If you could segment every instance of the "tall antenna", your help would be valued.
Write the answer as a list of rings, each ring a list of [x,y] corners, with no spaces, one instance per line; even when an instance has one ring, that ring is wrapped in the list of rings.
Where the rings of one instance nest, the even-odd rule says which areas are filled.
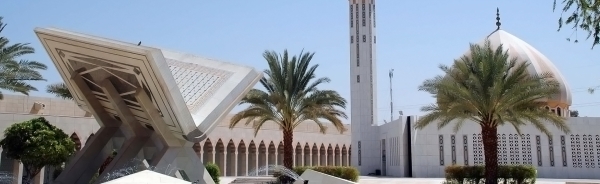
[[[393,107],[393,94],[392,81],[394,69],[391,69],[389,72],[390,88],[390,122],[392,122],[394,118],[393,113],[394,112]]]

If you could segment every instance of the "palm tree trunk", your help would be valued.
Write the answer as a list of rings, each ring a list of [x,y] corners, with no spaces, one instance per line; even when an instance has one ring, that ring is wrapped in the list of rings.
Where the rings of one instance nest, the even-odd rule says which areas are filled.
[[[497,173],[498,165],[497,150],[498,146],[497,139],[497,127],[487,126],[482,126],[482,135],[484,151],[485,163],[485,179],[486,177],[485,184],[497,184],[498,171]]]
[[[283,166],[291,170],[293,169],[293,155],[294,151],[293,146],[293,130],[288,130],[284,129],[283,132],[283,147],[284,145],[283,152],[284,150]]]

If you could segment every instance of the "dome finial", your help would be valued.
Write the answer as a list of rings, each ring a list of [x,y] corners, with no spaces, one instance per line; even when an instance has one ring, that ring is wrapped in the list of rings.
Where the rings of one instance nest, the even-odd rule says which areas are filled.
[[[500,19],[499,8],[497,8],[497,15],[496,13],[497,17],[496,16],[497,23],[496,21],[497,30],[499,30],[501,25]]]

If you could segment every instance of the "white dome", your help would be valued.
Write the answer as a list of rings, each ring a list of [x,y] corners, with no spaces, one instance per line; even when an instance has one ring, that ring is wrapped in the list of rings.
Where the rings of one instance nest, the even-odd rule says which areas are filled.
[[[549,59],[536,49],[527,43],[513,35],[503,30],[499,29],[488,36],[487,38],[490,42],[492,47],[498,47],[501,43],[505,52],[506,50],[511,58],[516,57],[520,61],[526,61],[530,63],[527,71],[531,74],[551,73],[556,80],[560,83],[560,92],[547,101],[551,109],[559,106],[564,109],[568,109],[572,102],[571,92],[568,84],[564,77],[553,63]],[[480,44],[484,44],[485,39],[479,43]]]

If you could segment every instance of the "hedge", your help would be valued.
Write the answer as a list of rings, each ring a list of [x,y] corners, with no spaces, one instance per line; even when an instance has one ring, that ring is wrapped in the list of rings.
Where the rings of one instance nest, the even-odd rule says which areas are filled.
[[[445,176],[447,183],[473,183],[477,184],[483,182],[485,179],[485,166],[459,166],[455,165],[453,166],[447,166],[445,169]],[[498,182],[506,184],[506,183],[531,184],[535,183],[537,175],[535,167],[530,166],[520,165],[508,166],[504,166],[500,165],[502,166],[498,166]]]
[[[219,167],[215,164],[211,163],[207,163],[205,166],[206,169],[210,175],[213,180],[215,184],[219,184],[220,180],[219,178],[220,176],[220,171]]]
[[[305,170],[309,169],[326,174],[354,182],[357,182],[359,177],[359,172],[356,168],[352,167],[342,166],[318,166],[316,167],[296,167],[293,169],[298,175],[302,175]]]

